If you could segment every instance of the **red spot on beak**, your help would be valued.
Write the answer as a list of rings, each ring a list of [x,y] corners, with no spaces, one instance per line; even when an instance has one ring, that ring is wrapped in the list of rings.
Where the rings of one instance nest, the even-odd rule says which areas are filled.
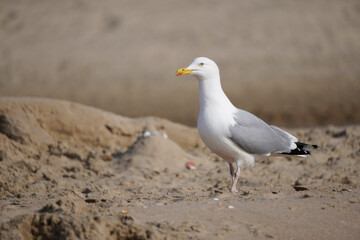
[[[177,74],[180,76],[185,75],[182,73]]]

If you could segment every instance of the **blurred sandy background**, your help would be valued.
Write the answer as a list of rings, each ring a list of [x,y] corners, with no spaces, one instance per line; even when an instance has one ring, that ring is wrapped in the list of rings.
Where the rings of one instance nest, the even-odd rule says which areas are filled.
[[[330,123],[337,124],[360,123],[360,2],[356,0],[278,1],[251,0],[241,1],[188,1],[94,1],[69,0],[61,1],[12,1],[0,0],[0,96],[36,96],[65,99],[91,105],[127,116],[158,116],[195,126],[198,110],[197,83],[194,78],[176,78],[175,72],[179,67],[187,66],[194,57],[205,56],[214,59],[220,67],[225,91],[237,106],[255,113],[271,123],[286,126],[310,126]]]

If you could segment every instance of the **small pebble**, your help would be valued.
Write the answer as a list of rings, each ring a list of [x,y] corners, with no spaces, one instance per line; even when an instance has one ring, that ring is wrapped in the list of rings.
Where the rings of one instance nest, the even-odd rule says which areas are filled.
[[[121,213],[126,214],[130,213],[129,212],[129,210],[122,210]]]
[[[227,207],[230,209],[234,209],[234,206],[230,205]]]
[[[144,131],[146,132],[143,132],[142,136],[144,137],[148,137],[152,134],[148,131]]]
[[[215,198],[212,200],[216,201],[219,201],[219,198]]]

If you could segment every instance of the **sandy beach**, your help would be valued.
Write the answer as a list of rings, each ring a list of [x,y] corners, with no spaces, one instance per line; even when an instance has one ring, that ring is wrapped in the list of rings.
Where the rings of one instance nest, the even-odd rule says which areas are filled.
[[[312,156],[305,159],[282,157],[269,158],[262,162],[256,162],[255,167],[245,169],[242,173],[239,184],[240,194],[230,195],[230,180],[227,164],[208,150],[201,141],[196,130],[167,120],[153,117],[132,119],[71,102],[28,98],[2,98],[0,102],[0,163],[1,173],[0,177],[1,239],[219,239],[236,239],[240,236],[244,239],[358,239],[360,232],[360,200],[359,196],[360,150],[360,127],[356,125],[339,127],[331,126],[289,129],[287,130],[300,139],[318,144],[320,148]],[[185,165],[189,160],[196,164],[196,170],[187,169]]]
[[[325,0],[303,1],[273,0],[180,1],[76,0],[52,1],[0,0],[0,240],[95,239],[287,239],[360,240],[360,4],[358,0]],[[272,157],[256,162],[254,168],[243,168],[238,186],[239,194],[229,194],[231,181],[227,163],[212,153],[201,140],[195,127],[199,109],[197,80],[191,76],[175,77],[176,70],[187,65],[198,56],[210,57],[219,65],[223,90],[236,107],[249,111],[269,123],[285,129],[302,141],[320,146],[309,158]],[[187,169],[189,163],[195,164],[195,169]]]

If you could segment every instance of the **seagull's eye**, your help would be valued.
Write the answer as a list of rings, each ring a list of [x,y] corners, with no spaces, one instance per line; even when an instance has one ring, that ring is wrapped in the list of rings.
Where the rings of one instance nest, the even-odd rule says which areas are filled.
[[[202,62],[198,65],[203,66],[205,64]]]

